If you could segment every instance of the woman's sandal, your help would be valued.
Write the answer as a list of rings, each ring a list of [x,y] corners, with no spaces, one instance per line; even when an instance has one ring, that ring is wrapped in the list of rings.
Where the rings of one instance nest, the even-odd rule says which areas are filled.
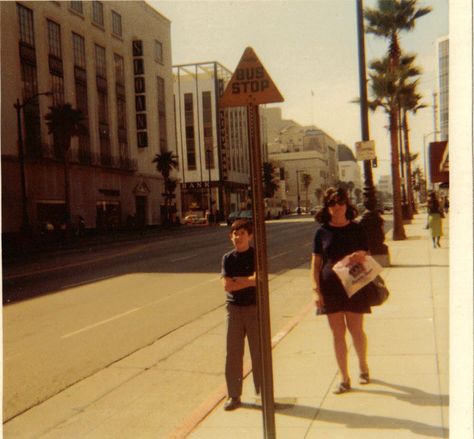
[[[360,373],[359,378],[359,382],[361,385],[365,385],[370,383],[370,381],[369,372],[362,372],[364,373]]]
[[[336,394],[342,394],[347,392],[351,390],[351,386],[350,382],[342,382],[334,389],[333,393]]]

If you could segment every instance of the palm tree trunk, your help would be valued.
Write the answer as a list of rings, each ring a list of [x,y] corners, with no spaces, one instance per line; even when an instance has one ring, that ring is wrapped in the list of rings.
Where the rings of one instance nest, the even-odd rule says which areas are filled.
[[[405,229],[404,231],[401,203],[400,178],[399,167],[398,137],[397,108],[395,105],[391,110],[389,115],[390,123],[391,158],[392,181],[393,195],[393,239],[394,241],[406,239]]]
[[[417,211],[415,206],[412,181],[412,176],[410,154],[409,131],[408,124],[408,120],[407,111],[404,111],[403,116],[403,130],[404,134],[405,156],[406,177],[407,186],[406,191],[407,189],[408,206],[409,204],[408,211],[411,220],[413,217],[413,213]]]

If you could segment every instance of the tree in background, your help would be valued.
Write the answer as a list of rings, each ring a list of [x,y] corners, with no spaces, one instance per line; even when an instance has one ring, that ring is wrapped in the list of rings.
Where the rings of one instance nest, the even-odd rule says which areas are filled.
[[[305,206],[307,210],[309,209],[308,191],[309,187],[311,184],[313,180],[311,175],[306,173],[303,173],[301,177],[301,179],[305,192]]]
[[[173,194],[176,188],[177,184],[177,180],[170,179],[170,175],[173,169],[177,169],[179,164],[177,157],[172,151],[166,151],[156,155],[152,162],[156,164],[156,168],[158,172],[160,172],[163,177],[164,182],[165,198],[165,221],[168,225],[171,221],[171,203],[173,198]]]
[[[324,190],[320,187],[315,189],[315,195],[317,202],[318,206],[322,205],[321,204],[321,200],[324,194]]]
[[[275,176],[276,171],[274,165],[270,162],[263,162],[263,171],[262,175],[264,188],[264,198],[272,198],[275,194],[278,189],[279,189],[279,185]]]
[[[82,123],[84,119],[83,113],[79,110],[73,108],[71,104],[67,103],[49,107],[50,112],[45,115],[46,123],[48,127],[48,132],[53,135],[53,144],[56,155],[63,160],[64,170],[64,185],[65,207],[65,217],[64,219],[66,230],[70,231],[72,228],[70,198],[70,177],[69,156],[72,137],[81,134],[85,129]]]

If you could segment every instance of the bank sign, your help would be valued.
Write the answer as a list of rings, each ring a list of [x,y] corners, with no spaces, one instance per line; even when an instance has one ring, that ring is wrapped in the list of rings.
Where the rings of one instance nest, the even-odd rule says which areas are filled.
[[[252,48],[247,46],[240,61],[219,102],[220,107],[226,107],[245,106],[249,104],[257,105],[284,101],[283,97],[268,74]]]

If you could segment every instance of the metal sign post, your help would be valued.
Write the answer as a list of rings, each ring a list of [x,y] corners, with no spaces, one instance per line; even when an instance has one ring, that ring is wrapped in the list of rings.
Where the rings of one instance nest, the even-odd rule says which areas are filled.
[[[259,114],[258,105],[263,103],[282,102],[283,98],[251,47],[247,47],[219,103],[220,107],[246,106],[251,174],[252,197],[256,275],[257,301],[259,324],[261,372],[261,383],[264,435],[265,439],[276,439],[275,424],[271,338],[269,302],[268,273],[266,243],[265,218],[263,196],[262,161],[261,154]]]

